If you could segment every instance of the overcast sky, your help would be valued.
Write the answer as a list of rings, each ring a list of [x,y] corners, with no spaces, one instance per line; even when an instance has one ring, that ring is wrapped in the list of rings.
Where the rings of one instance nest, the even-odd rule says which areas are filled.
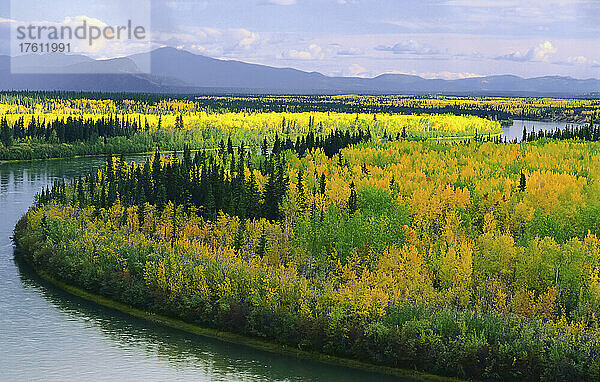
[[[384,0],[152,0],[152,39],[155,46],[167,45],[218,58],[232,59],[281,67],[290,67],[332,75],[372,77],[384,73],[409,73],[431,78],[453,78],[497,74],[514,74],[526,77],[550,75],[566,75],[578,78],[600,77],[600,0],[420,0],[412,1]],[[66,17],[91,16],[108,23],[117,22],[120,10],[103,0],[92,6],[86,1],[75,9],[72,0],[42,1],[30,14],[30,20],[60,21]],[[8,35],[6,25],[11,17],[10,5],[3,0],[0,7],[0,53],[8,54]],[[97,57],[109,57],[123,52],[97,52]]]

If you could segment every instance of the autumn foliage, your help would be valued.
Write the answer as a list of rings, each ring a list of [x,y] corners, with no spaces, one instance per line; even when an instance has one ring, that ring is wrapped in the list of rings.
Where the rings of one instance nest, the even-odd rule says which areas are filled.
[[[60,183],[44,191],[16,228],[15,237],[20,250],[33,265],[66,281],[133,305],[210,326],[268,339],[299,348],[355,358],[374,363],[479,379],[594,380],[600,377],[600,357],[598,317],[600,310],[600,147],[596,142],[554,141],[514,144],[473,142],[469,144],[377,139],[342,149],[337,155],[327,156],[320,147],[300,154],[293,150],[264,155],[241,148],[192,153],[187,149],[182,158],[155,155],[142,165],[110,157],[105,168],[65,185]]]

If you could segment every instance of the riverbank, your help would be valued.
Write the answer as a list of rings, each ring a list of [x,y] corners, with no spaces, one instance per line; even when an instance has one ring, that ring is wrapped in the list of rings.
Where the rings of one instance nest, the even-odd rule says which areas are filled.
[[[142,310],[85,290],[58,280],[46,272],[30,264],[25,256],[20,255],[20,251],[15,251],[15,258],[21,265],[26,267],[47,283],[71,295],[113,310],[121,312],[137,318],[199,336],[211,338],[226,342],[245,346],[262,351],[296,357],[296,358],[312,360],[332,365],[341,366],[358,370],[388,375],[413,381],[434,382],[460,382],[460,379],[432,375],[415,371],[393,368],[365,363],[359,361],[313,352],[305,351],[274,343],[229,332],[203,327],[170,317]]]
[[[65,157],[59,157],[43,159],[42,158],[34,159],[26,159],[4,160],[0,160],[0,164],[16,163],[23,162],[33,162],[56,161],[67,159],[97,158],[105,157],[108,155],[124,155],[129,157],[134,156],[149,156],[155,154],[156,150],[154,151],[130,152],[123,153],[109,154],[105,153],[97,154],[84,155],[80,155]],[[185,151],[182,149],[175,150],[159,150],[158,152],[163,155],[167,155],[175,153],[177,154],[181,154]],[[213,151],[219,149],[216,147],[208,147],[210,148],[196,149],[190,150],[191,153],[195,153],[201,151]],[[233,147],[237,150],[237,145]],[[244,146],[247,148],[249,146]]]
[[[69,143],[53,143],[36,140],[17,142],[7,147],[0,145],[0,162],[23,160],[44,160],[94,156],[127,154],[128,155],[153,151],[157,147],[164,151],[182,150],[186,147],[197,150],[207,145],[216,146],[215,142],[202,140],[191,131],[172,131],[163,130],[152,132],[138,132],[130,137],[120,136],[103,139],[98,138],[94,141],[81,141]]]

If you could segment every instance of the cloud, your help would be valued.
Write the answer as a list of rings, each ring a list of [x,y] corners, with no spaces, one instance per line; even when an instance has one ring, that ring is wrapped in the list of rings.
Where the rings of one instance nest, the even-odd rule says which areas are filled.
[[[569,66],[588,66],[590,65],[595,68],[598,67],[599,63],[584,56],[578,55],[580,56],[573,56],[569,57],[565,60],[552,62],[553,64]]]
[[[568,63],[576,65],[586,64],[590,62],[589,61],[586,57],[582,56],[576,56],[572,57],[569,57],[567,60]]]
[[[233,39],[234,43],[233,45],[229,47],[229,50],[237,50],[237,48],[247,51],[252,49],[259,41],[260,37],[258,33],[249,31],[242,28],[236,29],[231,29],[229,33]]]
[[[179,11],[187,11],[185,12],[194,11],[199,11],[207,9],[208,5],[208,0],[174,0],[165,2],[165,7]]]
[[[307,50],[302,50],[288,49],[281,53],[280,58],[286,59],[303,60],[323,59],[325,55],[322,48],[315,44],[311,44]]]
[[[494,59],[501,60],[505,60],[521,62],[547,61],[548,57],[557,51],[549,40],[541,43],[537,46],[531,48],[524,52],[518,51],[512,52],[508,54],[496,57]]]
[[[357,56],[364,55],[364,51],[362,49],[356,48],[346,48],[348,49],[344,49],[338,50],[336,54],[342,56]]]
[[[296,0],[264,0],[263,4],[275,5],[279,5],[284,6],[292,5],[296,4]]]
[[[261,34],[242,28],[237,28],[221,29],[206,27],[185,27],[174,33],[167,33],[161,32],[154,34],[154,42],[157,44],[179,47],[211,56],[221,57],[222,56],[233,56],[244,53],[252,52],[258,49],[262,42]]]
[[[348,66],[348,67],[343,73],[344,76],[358,77],[365,78],[371,77],[371,72],[362,66],[357,64],[352,64]]]
[[[449,80],[483,77],[483,75],[474,73],[466,72],[458,72],[440,71],[442,72],[430,73],[422,73],[422,77],[427,78],[439,78]]]
[[[389,52],[396,54],[428,55],[432,55],[439,54],[440,51],[427,46],[413,40],[409,40],[390,45],[380,45],[374,48],[375,50]]]
[[[449,0],[444,4],[452,6],[473,7],[491,8],[489,7],[523,7],[524,5],[531,6],[570,6],[588,3],[592,3],[597,0],[529,0],[524,4],[519,0]]]
[[[454,80],[459,79],[474,78],[483,77],[483,75],[474,73],[464,72],[452,72],[448,71],[432,72],[418,72],[413,70],[408,72],[404,71],[392,71],[384,73],[386,74],[396,74],[413,75],[428,79],[437,79]]]
[[[503,7],[516,6],[518,1],[512,0],[503,1],[501,0],[451,0],[444,3],[449,6],[470,7],[482,7],[486,8],[493,7]]]

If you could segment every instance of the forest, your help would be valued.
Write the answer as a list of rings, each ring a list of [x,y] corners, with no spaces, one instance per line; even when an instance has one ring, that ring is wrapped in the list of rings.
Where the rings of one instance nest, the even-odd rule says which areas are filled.
[[[350,113],[346,110],[313,112],[261,111],[257,109],[225,109],[183,99],[148,99],[139,95],[126,98],[70,98],[58,93],[1,93],[0,101],[0,160],[41,159],[87,155],[152,152],[157,146],[162,151],[183,150],[187,145],[192,149],[216,148],[221,141],[231,139],[236,147],[243,142],[256,149],[261,146],[265,138],[274,141],[277,134],[284,143],[299,145],[298,139],[312,135],[318,138],[335,133],[354,133],[361,130],[385,139],[396,138],[403,135],[410,139],[450,140],[495,139],[501,134],[500,123],[479,117],[444,114],[410,114],[370,113],[368,109]]]
[[[43,190],[15,228],[16,255],[38,271],[66,283],[146,311],[303,350],[385,366],[478,380],[599,380],[600,374],[600,147],[594,100],[512,99],[482,99],[386,96],[302,97],[199,97],[194,99],[122,94],[111,99],[99,94],[0,93],[0,159],[25,159],[94,154],[106,155],[105,166],[77,179],[58,180]],[[549,118],[557,113],[587,120],[585,124],[554,131],[523,130],[522,141],[505,141],[501,136],[500,118],[528,115]],[[133,153],[149,153],[138,163],[124,159]]]
[[[508,98],[385,96],[343,96],[197,97],[133,94],[73,93],[47,92],[2,92],[0,98],[0,160],[45,159],[77,156],[153,152],[157,146],[162,151],[181,151],[187,146],[194,150],[217,147],[221,141],[231,139],[236,147],[243,142],[253,148],[261,148],[264,138],[274,141],[276,133],[285,142],[289,140],[296,145],[297,140],[310,134],[317,137],[337,132],[369,131],[375,136],[385,140],[402,136],[410,140],[464,141],[497,140],[502,132],[500,125],[513,119],[574,121],[585,122],[583,127],[569,128],[553,132],[533,131],[526,132],[526,140],[545,138],[596,140],[599,134],[593,132],[594,121],[598,119],[598,101],[582,99]]]
[[[327,154],[322,144],[302,151],[270,141],[261,151],[226,143],[213,150],[166,155],[157,152],[139,164],[108,155],[105,167],[68,183],[58,182],[38,195],[37,201],[14,230],[18,250],[32,265],[64,281],[143,309],[206,326],[262,338],[289,346],[389,366],[421,370],[443,375],[480,379],[567,380],[597,380],[600,376],[600,334],[597,315],[600,308],[600,147],[595,141],[543,139],[515,144],[497,141],[445,142],[370,137],[356,133]]]
[[[301,113],[306,112],[330,112],[380,114],[439,114],[472,115],[499,121],[515,119],[538,120],[551,120],[575,122],[581,122],[591,119],[598,119],[600,100],[592,98],[571,99],[523,97],[479,97],[432,95],[362,95],[314,96],[233,96],[205,96],[176,94],[171,95],[153,94],[44,92],[28,92],[0,92],[0,104],[17,104],[29,106],[39,104],[49,105],[55,100],[68,101],[81,99],[92,100],[111,100],[124,110],[149,110],[138,105],[151,106],[166,101],[177,101],[188,105],[188,110],[214,112],[244,112],[248,113],[281,112]]]

